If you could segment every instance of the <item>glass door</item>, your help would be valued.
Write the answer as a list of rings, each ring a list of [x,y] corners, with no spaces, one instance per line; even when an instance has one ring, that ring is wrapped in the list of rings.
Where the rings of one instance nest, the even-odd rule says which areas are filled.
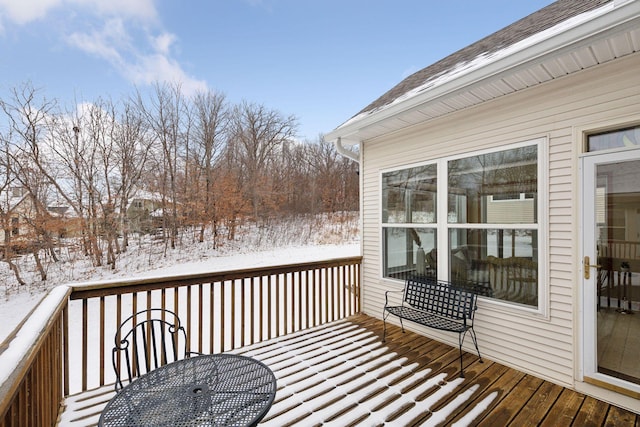
[[[584,377],[587,381],[617,389],[640,392],[640,365],[638,359],[640,352],[640,150],[627,148],[615,153],[608,146],[603,153],[594,152],[582,158],[583,208],[582,234],[583,238],[582,258],[583,332]]]

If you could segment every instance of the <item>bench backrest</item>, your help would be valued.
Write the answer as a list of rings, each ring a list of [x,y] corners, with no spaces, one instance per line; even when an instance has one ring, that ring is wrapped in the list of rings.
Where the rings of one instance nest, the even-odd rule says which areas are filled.
[[[473,319],[473,314],[476,308],[476,294],[467,290],[457,287],[448,282],[440,281],[434,278],[424,277],[410,277],[406,280],[404,295],[404,301],[413,307],[420,310],[455,320]]]

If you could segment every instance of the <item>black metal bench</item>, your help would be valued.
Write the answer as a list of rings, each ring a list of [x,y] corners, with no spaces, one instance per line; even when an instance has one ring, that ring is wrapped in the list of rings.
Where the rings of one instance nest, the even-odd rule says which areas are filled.
[[[476,302],[478,293],[485,295],[490,294],[490,289],[474,284],[454,284],[426,276],[415,276],[407,278],[403,291],[385,291],[385,304],[383,314],[384,327],[383,334],[383,343],[386,339],[386,320],[389,315],[394,315],[399,317],[403,333],[404,331],[403,320],[409,320],[427,327],[458,333],[459,337],[460,365],[460,376],[464,377],[462,358],[462,347],[467,331],[471,334],[480,362],[482,362],[473,325],[474,314],[477,307]],[[389,295],[393,293],[403,293],[401,305],[390,305]]]

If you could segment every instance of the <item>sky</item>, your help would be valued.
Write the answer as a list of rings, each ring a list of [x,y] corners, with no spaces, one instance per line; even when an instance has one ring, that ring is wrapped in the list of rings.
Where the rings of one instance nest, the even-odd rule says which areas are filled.
[[[48,99],[54,99],[67,110],[80,102],[91,102],[101,98],[117,100],[148,91],[155,82],[179,83],[185,96],[204,91],[222,92],[230,103],[248,102],[263,105],[284,115],[298,117],[298,139],[316,141],[319,135],[332,131],[407,76],[549,4],[551,0],[135,0],[0,0],[0,97],[6,97],[11,90],[29,82]]]

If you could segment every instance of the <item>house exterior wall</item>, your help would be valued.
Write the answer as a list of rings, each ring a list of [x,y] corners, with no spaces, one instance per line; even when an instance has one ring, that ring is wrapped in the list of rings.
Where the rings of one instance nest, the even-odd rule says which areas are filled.
[[[363,308],[367,314],[378,317],[382,316],[385,290],[402,289],[402,283],[381,278],[381,171],[446,157],[542,138],[546,140],[543,165],[544,175],[539,193],[547,209],[539,221],[546,239],[545,246],[540,246],[540,260],[545,266],[540,279],[546,283],[544,309],[539,313],[528,312],[493,301],[480,301],[476,319],[476,328],[481,352],[489,358],[564,386],[579,388],[579,322],[580,250],[581,236],[577,233],[580,210],[578,161],[582,150],[582,132],[575,129],[596,129],[604,125],[622,126],[640,122],[640,76],[640,53],[600,66],[437,119],[394,135],[361,142],[362,164]],[[453,344],[457,343],[454,334],[439,333],[410,324],[409,328]]]
[[[19,202],[12,206],[6,215],[6,222],[7,229],[0,232],[0,244],[4,246],[7,241],[6,234],[8,233],[12,234],[10,240],[15,244],[22,242],[27,238],[30,237],[33,231],[32,227],[28,224],[27,219],[33,217],[33,205],[31,200],[27,197],[22,197]]]
[[[154,228],[154,219],[152,216],[152,212],[160,207],[161,203],[148,199],[140,198],[136,198],[131,201],[126,213],[130,231],[148,233]]]

